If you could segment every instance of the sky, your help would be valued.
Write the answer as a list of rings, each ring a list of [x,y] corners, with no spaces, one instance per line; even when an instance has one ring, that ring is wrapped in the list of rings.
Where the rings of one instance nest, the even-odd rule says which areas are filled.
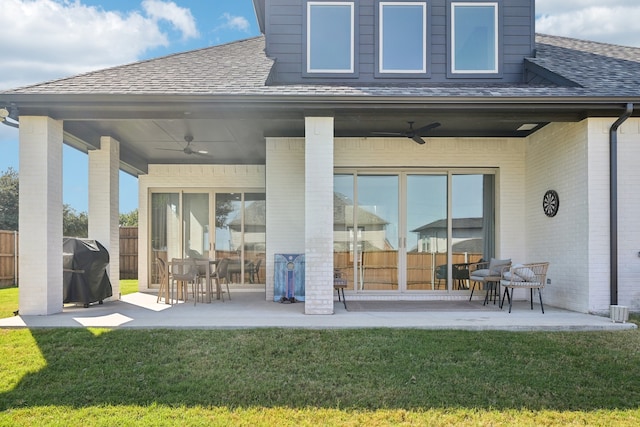
[[[0,27],[2,31],[0,42],[0,90],[8,89],[183,51],[201,48],[256,36],[259,32],[251,0],[1,0]],[[536,0],[536,32],[572,37],[623,45],[640,47],[640,4],[639,0]],[[63,201],[81,213],[88,211],[88,160],[87,155],[65,146],[64,151]],[[0,173],[11,167],[18,170],[18,130],[0,124]],[[137,180],[129,175],[120,173],[120,212],[130,212],[138,207]]]

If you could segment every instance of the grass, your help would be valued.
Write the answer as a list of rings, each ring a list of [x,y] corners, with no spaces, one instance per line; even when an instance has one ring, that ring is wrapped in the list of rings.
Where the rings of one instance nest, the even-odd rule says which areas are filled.
[[[323,330],[261,329],[245,330],[119,330],[75,329],[0,329],[0,425],[242,425],[261,426],[336,425],[601,425],[634,426],[640,424],[640,332],[636,330],[616,332],[494,332],[402,330],[394,329]]]
[[[378,329],[354,330],[300,330],[278,329],[232,330],[165,330],[26,329],[0,331],[0,425],[41,424],[59,425],[80,424],[111,425],[165,424],[186,425],[337,425],[460,425],[530,425],[571,424],[638,425],[640,421],[640,335],[637,331],[580,333],[525,333]]]
[[[14,312],[18,310],[18,287],[13,286],[13,287],[4,288],[0,288],[0,318],[5,318],[13,316]]]

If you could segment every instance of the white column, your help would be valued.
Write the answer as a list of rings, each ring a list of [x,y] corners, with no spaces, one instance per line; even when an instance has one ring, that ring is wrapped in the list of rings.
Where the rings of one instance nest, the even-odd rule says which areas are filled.
[[[120,291],[119,276],[120,272],[119,235],[119,160],[120,146],[118,141],[110,137],[101,137],[99,150],[89,151],[89,215],[88,237],[101,243],[109,251],[110,261],[107,271],[110,279],[113,291],[112,301],[120,298]]]
[[[19,297],[19,311],[21,315],[48,315],[61,312],[63,308],[63,269],[62,172],[63,122],[40,116],[20,116],[19,147],[19,268],[20,274]]]
[[[333,173],[334,139],[334,117],[305,117],[305,124],[305,305],[305,314],[333,314]]]

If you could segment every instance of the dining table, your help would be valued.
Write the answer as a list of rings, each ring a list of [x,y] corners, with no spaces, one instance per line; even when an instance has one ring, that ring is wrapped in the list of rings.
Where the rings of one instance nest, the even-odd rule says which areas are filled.
[[[209,304],[211,302],[212,288],[211,283],[212,273],[215,273],[215,268],[220,260],[200,258],[192,258],[199,271],[199,278],[204,278],[206,285],[206,299]],[[172,264],[171,260],[165,264],[165,277],[167,281],[167,286],[164,287],[165,293],[165,301],[172,301],[173,291],[171,284],[172,282],[170,274]],[[220,284],[220,280],[216,280],[216,299],[220,300],[222,293]],[[178,299],[177,290],[176,291],[176,299]],[[194,299],[198,297],[194,295]]]

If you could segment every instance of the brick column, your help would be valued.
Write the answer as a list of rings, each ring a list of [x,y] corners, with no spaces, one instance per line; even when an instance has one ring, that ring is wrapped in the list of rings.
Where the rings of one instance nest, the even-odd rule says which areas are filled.
[[[305,305],[305,314],[333,314],[333,187],[334,121],[333,117],[305,117],[305,124]]]
[[[19,311],[21,315],[48,315],[61,312],[63,308],[63,284],[62,229],[62,158],[63,122],[40,116],[20,116],[19,144],[19,269],[20,273],[19,296]]]
[[[119,245],[119,159],[120,147],[118,141],[110,137],[102,137],[100,141],[101,149],[89,151],[89,220],[88,237],[98,241],[108,250],[110,258],[109,265],[107,269],[113,290],[113,296],[111,300],[120,299],[120,293],[119,276],[120,272]]]

